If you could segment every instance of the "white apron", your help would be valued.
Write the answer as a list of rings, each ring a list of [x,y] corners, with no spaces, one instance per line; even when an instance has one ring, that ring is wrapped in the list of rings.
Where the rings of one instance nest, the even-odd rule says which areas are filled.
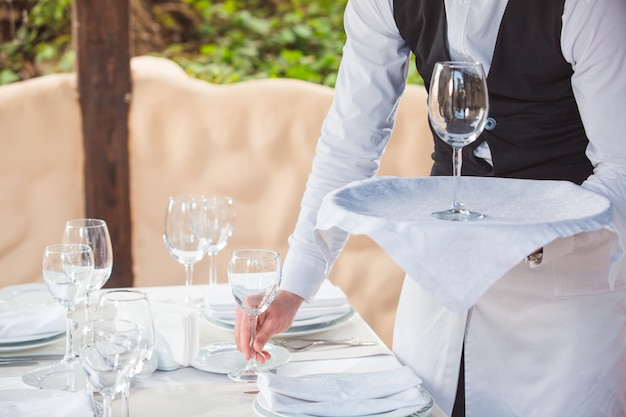
[[[405,279],[397,314],[393,347],[400,360],[414,369],[424,380],[424,385],[447,416],[451,413],[456,391],[460,357],[464,339],[466,417],[626,417],[626,308],[623,272],[612,291],[607,282],[609,264],[606,233],[578,235],[573,252],[550,261],[550,244],[545,248],[545,259],[540,267],[532,269],[522,262],[497,282],[470,311],[461,314],[453,313],[436,302],[412,279]]]

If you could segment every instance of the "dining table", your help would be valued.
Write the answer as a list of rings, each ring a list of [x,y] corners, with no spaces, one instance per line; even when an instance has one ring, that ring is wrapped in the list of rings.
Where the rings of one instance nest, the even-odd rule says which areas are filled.
[[[191,366],[185,366],[169,371],[160,370],[132,379],[129,407],[131,417],[151,417],[166,416],[189,417],[249,417],[260,416],[253,406],[258,393],[257,384],[236,382],[221,372],[211,372]],[[352,310],[350,317],[318,331],[308,333],[305,337],[324,340],[347,339],[374,342],[365,346],[317,346],[300,351],[289,351],[290,358],[275,369],[279,375],[296,376],[324,373],[356,373],[395,369],[402,366],[397,358],[356,311]],[[200,308],[196,310],[199,348],[217,343],[232,343],[235,338],[232,328],[217,325],[206,317]],[[29,366],[0,366],[0,391],[37,389],[22,383],[22,375],[49,363],[43,361]],[[137,288],[146,293],[152,302],[177,304],[182,303],[185,296],[185,285]],[[11,355],[64,353],[64,339],[48,345],[17,352],[0,352],[0,357]],[[113,402],[113,416],[123,415],[119,394]],[[434,398],[434,405],[428,415],[434,417],[447,417],[438,407]],[[209,290],[208,285],[194,285],[194,293],[203,295]],[[278,346],[285,337],[279,335],[269,342]]]

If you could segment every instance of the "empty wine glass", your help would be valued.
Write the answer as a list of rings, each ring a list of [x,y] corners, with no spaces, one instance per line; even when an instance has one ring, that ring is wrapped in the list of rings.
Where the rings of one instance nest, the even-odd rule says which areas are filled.
[[[205,203],[204,208],[207,219],[207,254],[210,260],[209,279],[209,284],[213,285],[217,284],[217,277],[216,256],[226,245],[233,232],[235,219],[235,212],[233,208],[233,198],[223,195],[208,195],[203,197]]]
[[[206,195],[204,198],[204,210],[206,222],[203,234],[207,240],[207,253],[209,260],[209,288],[206,294],[205,305],[200,308],[209,307],[212,294],[214,294],[214,289],[218,282],[216,258],[218,254],[226,245],[233,232],[235,220],[235,212],[233,208],[233,198],[223,195]]]
[[[123,410],[124,416],[128,417],[130,414],[129,409],[130,379],[140,373],[152,355],[155,338],[155,332],[153,318],[151,308],[148,297],[144,292],[134,289],[116,289],[106,291],[100,294],[96,310],[96,318],[102,320],[106,319],[125,320],[133,322],[136,326],[140,336],[139,355],[136,365],[131,368],[127,375],[129,380],[122,390]]]
[[[463,62],[447,61],[436,63],[429,91],[428,104],[429,120],[436,134],[453,148],[453,170],[454,180],[453,203],[448,210],[432,213],[434,217],[445,220],[461,221],[482,219],[484,215],[480,213],[469,211],[457,196],[459,192],[462,161],[462,148],[477,139],[484,128],[487,119],[488,109],[488,96],[485,75],[481,64],[474,62]]]
[[[202,259],[206,251],[207,239],[202,235],[205,222],[203,207],[203,197],[199,195],[188,194],[169,197],[164,225],[163,240],[171,256],[180,263],[184,265],[185,271],[186,295],[185,302],[191,304],[192,292],[193,270],[195,264]]]
[[[116,394],[122,391],[128,384],[128,374],[137,363],[140,353],[140,345],[141,337],[135,323],[127,320],[103,320],[90,320],[84,323],[79,333],[80,359],[81,364],[86,374],[91,388],[100,394],[102,398],[99,417],[111,417],[112,412],[111,404]]]
[[[91,294],[95,291],[101,289],[111,276],[113,261],[112,245],[108,228],[106,222],[100,219],[75,219],[66,221],[63,238],[63,243],[80,243],[85,244],[91,247],[94,258],[94,272],[87,286],[85,297],[85,313],[87,320],[89,317],[89,311],[91,307]]]
[[[243,250],[232,251],[228,267],[228,278],[234,299],[242,310],[246,313],[249,319],[250,331],[250,346],[253,346],[256,335],[257,317],[266,310],[275,298],[281,277],[281,263],[280,256],[276,251],[259,249],[243,249]],[[259,371],[257,367],[256,354],[255,351],[244,369],[237,369],[230,371],[228,375],[231,379],[242,382],[256,382]]]
[[[74,391],[82,389],[86,386],[86,378],[73,350],[73,313],[76,306],[81,302],[93,273],[94,265],[92,250],[88,245],[80,244],[54,244],[46,247],[43,256],[42,266],[44,281],[49,292],[66,310],[66,349],[64,358],[58,363],[45,367],[23,375],[22,379],[24,383],[39,388],[60,389]]]

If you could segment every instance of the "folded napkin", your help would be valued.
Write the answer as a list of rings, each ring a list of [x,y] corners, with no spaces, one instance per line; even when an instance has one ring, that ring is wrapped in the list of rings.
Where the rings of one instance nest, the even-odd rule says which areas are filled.
[[[344,292],[337,286],[333,285],[330,281],[326,280],[321,287],[316,296],[311,302],[303,304],[297,313],[294,319],[294,325],[305,325],[315,323],[317,319],[323,318],[329,320],[343,315],[350,311],[350,306],[347,298]],[[218,285],[208,290],[206,298],[208,307],[207,314],[214,319],[234,324],[236,304],[228,285]]]
[[[261,374],[257,382],[259,390],[259,404],[264,408],[273,412],[303,414],[321,417],[337,417],[360,416],[388,412],[402,408],[426,406],[430,401],[430,397],[426,399],[418,385],[422,382],[410,367],[405,366],[391,370],[363,373],[341,374],[318,374],[295,377],[290,377],[273,374]]]
[[[616,216],[608,199],[572,183],[564,181],[541,181],[499,178],[461,177],[460,196],[467,208],[485,214],[485,219],[465,222],[447,221],[434,218],[430,213],[450,208],[453,192],[453,177],[428,177],[414,178],[376,177],[367,180],[357,181],[326,195],[319,211],[315,234],[316,241],[330,265],[342,249],[343,240],[333,238],[336,233],[366,234],[371,238],[393,258],[404,271],[441,303],[454,311],[460,312],[474,305],[488,288],[529,254],[556,239],[605,228],[615,233]],[[612,255],[613,263],[612,283],[617,272],[623,249],[622,243],[616,237]]]
[[[4,391],[0,397],[0,416],[7,417],[37,417],[53,415],[56,417],[91,417],[95,414],[93,408],[91,395],[85,391],[73,392],[50,390],[11,390]]]
[[[196,316],[192,308],[185,306],[161,302],[151,301],[151,304],[156,336],[153,355],[157,360],[157,369],[162,370],[172,370],[180,367],[188,366],[197,355],[199,348],[199,334]]]
[[[33,297],[24,297],[16,296],[0,301],[0,342],[4,339],[19,338],[24,337],[42,335],[43,338],[47,335],[61,333],[65,331],[66,321],[64,308],[50,296],[42,284],[41,291],[33,291],[33,284],[27,286],[19,286],[11,287],[13,293],[19,294],[21,287],[28,291],[29,295],[35,293]]]

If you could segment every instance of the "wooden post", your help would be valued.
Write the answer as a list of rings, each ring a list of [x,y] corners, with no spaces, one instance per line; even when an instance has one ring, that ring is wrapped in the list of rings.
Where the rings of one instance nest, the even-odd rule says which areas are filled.
[[[81,106],[83,139],[85,155],[84,173],[85,201],[86,216],[106,220],[110,231],[113,248],[113,272],[106,286],[111,287],[132,286],[133,280],[131,241],[131,219],[129,195],[128,130],[128,117],[132,87],[131,83],[129,41],[130,23],[129,0],[73,0],[73,38],[76,54],[79,101]]]

